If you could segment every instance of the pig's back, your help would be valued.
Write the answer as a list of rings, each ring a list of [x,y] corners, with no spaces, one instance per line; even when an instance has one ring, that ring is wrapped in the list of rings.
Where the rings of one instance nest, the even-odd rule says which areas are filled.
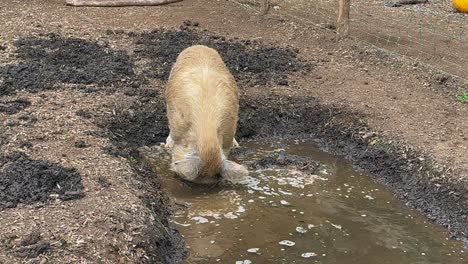
[[[166,92],[166,96],[171,132],[175,141],[180,140],[192,141],[194,142],[200,137],[200,133],[210,133],[206,130],[216,130],[218,139],[222,140],[221,144],[223,149],[229,148],[232,143],[237,124],[238,108],[238,93],[237,86],[233,77],[225,65],[218,52],[205,46],[197,45],[186,49],[179,55],[173,68],[170,75]]]

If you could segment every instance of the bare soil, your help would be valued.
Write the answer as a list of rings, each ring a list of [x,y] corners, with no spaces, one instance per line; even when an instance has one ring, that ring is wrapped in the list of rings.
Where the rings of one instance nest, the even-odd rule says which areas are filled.
[[[58,179],[70,180],[75,188],[60,190],[51,185],[40,192],[39,199],[19,201],[14,208],[0,210],[0,263],[16,263],[32,259],[37,262],[160,263],[179,263],[186,255],[183,239],[169,223],[170,202],[161,189],[158,177],[139,162],[138,147],[160,144],[168,134],[163,96],[164,81],[178,52],[189,45],[200,43],[218,48],[238,81],[241,89],[240,121],[237,136],[241,139],[264,137],[312,138],[323,148],[346,157],[359,167],[372,173],[377,181],[387,184],[407,205],[418,209],[437,223],[447,226],[455,238],[466,240],[468,236],[467,188],[468,106],[455,101],[454,96],[465,86],[459,79],[369,47],[353,40],[336,43],[331,32],[272,15],[262,18],[228,2],[194,0],[156,7],[100,8],[70,8],[58,0],[12,1],[0,2],[0,24],[4,25],[0,34],[0,147],[2,157],[10,157],[20,151],[21,163],[2,162],[0,188],[6,189],[3,179],[13,178],[11,166],[21,169],[35,164],[31,177],[48,170],[57,171]],[[70,190],[76,195],[71,201],[60,197]],[[315,163],[294,160],[304,165]],[[280,157],[272,157],[281,163]]]

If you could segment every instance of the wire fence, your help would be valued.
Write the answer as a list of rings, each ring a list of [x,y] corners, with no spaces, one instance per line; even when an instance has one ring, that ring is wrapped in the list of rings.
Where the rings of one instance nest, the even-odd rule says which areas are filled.
[[[464,83],[468,83],[468,14],[458,13],[453,9],[451,0],[428,0],[430,2],[407,5],[408,2],[421,2],[425,0],[351,0],[350,19],[350,35],[357,39],[382,49],[396,53],[429,65],[436,69],[461,78]],[[333,30],[338,16],[338,0],[269,0],[274,12],[292,17],[306,23]],[[260,0],[230,0],[256,9],[260,8]]]

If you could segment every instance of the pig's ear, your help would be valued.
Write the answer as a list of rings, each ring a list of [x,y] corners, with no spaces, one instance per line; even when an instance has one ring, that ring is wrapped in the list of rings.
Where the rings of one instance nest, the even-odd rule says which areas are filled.
[[[191,181],[193,181],[198,177],[200,169],[201,161],[199,157],[194,156],[190,156],[182,160],[176,161],[175,161],[171,164],[171,168],[176,174],[185,179]]]
[[[223,169],[221,173],[221,176],[226,179],[231,180],[238,180],[243,178],[244,177],[248,176],[249,173],[246,167],[235,162],[227,160],[224,160],[223,165]]]

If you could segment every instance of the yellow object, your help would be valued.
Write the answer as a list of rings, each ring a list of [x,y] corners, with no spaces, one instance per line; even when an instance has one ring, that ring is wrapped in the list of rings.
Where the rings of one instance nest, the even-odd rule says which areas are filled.
[[[457,10],[461,12],[468,13],[468,0],[453,0],[453,7]]]

